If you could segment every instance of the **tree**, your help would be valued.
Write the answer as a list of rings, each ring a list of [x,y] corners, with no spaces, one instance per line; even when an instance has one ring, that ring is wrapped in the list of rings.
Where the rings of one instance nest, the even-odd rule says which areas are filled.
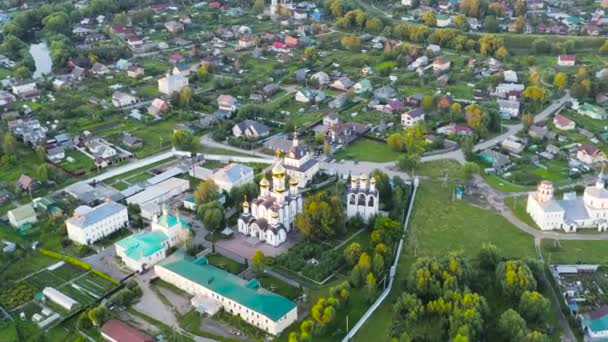
[[[348,247],[344,249],[343,254],[343,256],[346,262],[350,265],[354,265],[361,255],[363,251],[361,246],[360,244],[356,242],[352,242]]]
[[[526,342],[548,342],[550,341],[549,337],[545,334],[537,331],[530,331],[525,337],[523,341]]]
[[[289,342],[299,342],[299,338],[297,332],[293,331],[289,334],[288,341]],[[260,0],[256,0],[256,2],[258,1]]]
[[[104,323],[107,318],[107,313],[108,315],[107,308],[103,305],[101,305],[88,311],[88,316],[90,320],[95,326],[100,327]]]
[[[323,144],[323,148],[322,149],[324,154],[327,156],[331,154],[331,146],[328,140],[324,140]]]
[[[82,330],[91,328],[92,324],[91,321],[88,316],[88,312],[86,311],[82,311],[79,315],[77,321],[77,329],[82,329]]]
[[[505,61],[504,60],[508,57],[509,53],[508,50],[503,46],[501,46],[496,50],[495,55],[497,59]]]
[[[403,135],[400,133],[392,133],[387,139],[387,145],[392,149],[395,151],[402,152],[405,148],[403,139]]]
[[[373,273],[371,273],[371,272],[367,274],[366,279],[366,292],[368,300],[374,299],[373,298],[376,291],[377,282],[375,277]]]
[[[401,224],[397,221],[389,217],[385,216],[378,216],[375,220],[371,240],[374,245],[380,243],[380,242],[391,245],[399,240],[402,233],[402,229]]]
[[[345,221],[344,212],[340,198],[327,192],[323,191],[311,196],[306,199],[301,213],[296,214],[295,223],[296,228],[308,239],[312,237],[323,239],[328,238],[332,238],[343,233],[345,229],[344,223]]]
[[[546,39],[538,38],[540,39],[535,39],[532,43],[532,48],[536,54],[545,54],[549,52],[550,50],[550,45]]]
[[[379,275],[383,273],[385,267],[384,258],[379,254],[375,254],[372,261],[372,269],[374,274]]]
[[[202,221],[206,228],[211,231],[214,231],[222,227],[222,224],[224,220],[224,211],[222,207],[218,203],[214,201],[209,203],[205,205],[200,205],[198,208],[198,213],[201,218],[202,216]]]
[[[476,261],[480,268],[481,269],[487,272],[495,272],[496,268],[500,261],[500,257],[498,249],[494,244],[483,244],[476,257]]]
[[[603,55],[604,55],[608,54],[608,41],[607,39],[599,49],[598,52]]]
[[[198,184],[197,188],[194,192],[194,196],[196,204],[201,205],[199,204],[204,204],[208,203],[217,199],[219,194],[219,188],[213,180],[205,180],[207,181],[202,181]]]
[[[484,18],[483,24],[485,31],[493,33],[499,32],[500,28],[495,15],[489,15]]]
[[[500,38],[495,35],[491,34],[484,34],[479,40],[479,50],[482,55],[487,56],[495,53],[499,48],[504,46],[504,41]]]
[[[538,86],[540,83],[540,79],[541,77],[539,72],[535,71],[533,71],[529,76],[528,81],[530,84]]]
[[[46,160],[46,149],[43,147],[45,146],[38,146],[35,151],[38,159],[38,161],[43,162]]]
[[[259,274],[263,273],[265,266],[266,262],[266,258],[264,254],[261,250],[256,250],[252,257],[252,266],[255,272]]]
[[[409,171],[415,169],[418,165],[420,162],[420,155],[417,155],[412,153],[408,153],[408,154],[403,155],[398,158],[397,163],[400,169],[405,171]]]
[[[193,138],[191,133],[187,131],[183,130],[177,130],[173,133],[172,138],[172,145],[179,149],[188,150],[192,147],[193,142]]]
[[[428,10],[422,14],[421,18],[425,25],[430,26],[436,26],[437,22],[436,16],[432,10]]]
[[[525,98],[533,102],[539,103],[543,103],[544,102],[548,99],[548,95],[547,91],[543,88],[539,86],[532,85],[525,88],[522,94]]]
[[[526,21],[523,15],[519,15],[521,16],[518,16],[513,24],[516,31],[520,33],[523,32],[524,29],[526,25]]]
[[[459,6],[461,11],[466,14],[466,16],[478,18],[480,13],[480,7],[481,3],[480,0],[462,0]]]
[[[417,124],[407,128],[403,140],[403,145],[406,151],[410,154],[420,155],[425,152],[428,144],[427,137],[427,131],[425,127],[421,124]]]
[[[345,48],[353,50],[360,48],[361,44],[361,39],[358,37],[354,35],[347,35],[341,38],[341,43]]]
[[[26,79],[31,77],[32,75],[31,71],[30,70],[27,66],[23,65],[21,65],[14,69],[13,74],[16,78],[21,79]]]
[[[530,268],[526,264],[521,261],[515,260],[508,260],[510,261],[503,262],[499,264],[496,270],[496,277],[504,293],[513,298],[519,298],[523,292],[535,290],[537,285],[536,280]]]
[[[258,14],[263,12],[265,7],[265,1],[263,0],[255,0],[253,6],[253,12]]]
[[[462,167],[463,172],[466,179],[471,179],[474,175],[479,174],[480,170],[479,165],[473,162],[466,162]]]
[[[14,136],[9,132],[8,132],[4,134],[2,147],[5,154],[11,156],[15,155],[16,150],[17,142]]]
[[[379,18],[376,17],[366,21],[366,30],[374,34],[378,34],[383,31],[384,25],[382,22]]]
[[[304,51],[304,55],[306,58],[307,59],[314,59],[317,55],[317,49],[313,47],[306,47]]]
[[[333,16],[337,18],[342,16],[343,13],[341,1],[339,0],[333,0],[330,5],[329,7],[331,12]]]
[[[427,113],[431,112],[434,108],[435,106],[433,97],[429,96],[424,96],[421,102],[421,108]]]
[[[518,342],[523,340],[527,333],[527,329],[526,322],[516,311],[512,309],[507,309],[500,317],[498,321],[498,331],[502,334],[500,335],[504,337],[509,341]]]
[[[192,100],[192,94],[193,96],[192,89],[188,86],[184,86],[179,93],[178,100],[179,104],[184,107],[188,107],[190,104]]]
[[[479,130],[483,125],[483,114],[480,106],[476,104],[471,104],[466,107],[465,112],[466,110],[466,115],[467,125],[471,128],[475,130]]]
[[[41,164],[36,167],[36,178],[42,183],[46,183],[48,179],[48,168],[47,164]]]
[[[542,319],[548,315],[550,307],[550,301],[537,291],[525,291],[522,295],[520,299],[519,306],[519,310],[522,314],[529,322],[542,323]]]
[[[524,127],[524,129],[528,130],[533,124],[534,122],[534,117],[532,114],[528,113],[527,113],[522,116],[521,120]]]
[[[464,155],[466,161],[472,161],[475,159],[475,155],[473,150],[474,146],[474,142],[472,137],[465,137],[462,141],[461,145],[461,149]]]
[[[554,75],[553,84],[559,91],[562,91],[567,87],[568,77],[564,72],[559,72]]]

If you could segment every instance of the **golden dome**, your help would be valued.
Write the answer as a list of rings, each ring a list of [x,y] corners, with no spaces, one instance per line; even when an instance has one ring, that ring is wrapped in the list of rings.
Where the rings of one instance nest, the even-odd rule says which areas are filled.
[[[367,179],[367,177],[365,173],[362,173],[360,177],[361,182],[362,181],[366,181]]]
[[[290,185],[298,185],[298,181],[295,177],[291,177],[290,181],[289,182]]]
[[[273,211],[271,215],[272,215],[273,218],[277,218],[279,217],[279,213],[277,211]]]
[[[249,207],[249,204],[247,200],[247,196],[244,196],[244,200],[242,204],[243,207],[246,208],[244,207]]]
[[[282,166],[278,161],[272,169],[272,173],[273,177],[277,177],[280,178],[284,176],[285,174],[285,170],[283,166]]]
[[[267,177],[263,177],[260,182],[260,187],[265,187],[263,188],[269,187],[270,183],[269,183],[268,179],[265,178]]]
[[[376,182],[375,178],[373,177],[371,177],[370,182],[370,183],[375,184]]]

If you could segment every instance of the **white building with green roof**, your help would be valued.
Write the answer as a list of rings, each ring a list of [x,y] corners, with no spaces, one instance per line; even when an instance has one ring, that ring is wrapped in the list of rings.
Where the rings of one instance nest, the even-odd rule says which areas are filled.
[[[37,216],[35,210],[31,204],[27,204],[8,211],[7,216],[11,225],[15,228],[18,228],[24,225],[28,224],[32,224],[37,222]]]
[[[213,302],[220,306],[228,313],[240,317],[248,323],[273,335],[277,335],[297,320],[297,305],[289,299],[262,288],[259,281],[255,279],[247,281],[234,275],[209,264],[205,257],[197,259],[179,252],[171,256],[155,265],[154,269],[156,274],[163,280],[183,290],[196,297],[206,298],[208,302]]]
[[[130,270],[140,272],[151,267],[158,262],[166,258],[166,253],[168,249],[185,241],[190,236],[190,226],[178,214],[174,215],[170,214],[164,205],[162,215],[153,218],[151,225],[151,231],[142,231],[129,236],[115,243],[116,254]]]

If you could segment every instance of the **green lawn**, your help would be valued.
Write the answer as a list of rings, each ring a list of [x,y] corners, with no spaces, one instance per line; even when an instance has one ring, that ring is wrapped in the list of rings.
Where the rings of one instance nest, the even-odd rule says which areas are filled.
[[[301,292],[299,288],[290,285],[278,279],[266,274],[256,277],[260,282],[263,288],[293,300],[297,299],[301,294]]]
[[[575,263],[589,263],[608,264],[608,254],[605,252],[608,251],[608,241],[587,241],[565,240],[560,240],[557,242],[554,240],[543,239],[541,242],[541,249],[545,260],[552,264]]]
[[[397,296],[403,291],[406,278],[410,268],[418,256],[441,257],[453,252],[461,253],[465,257],[474,257],[483,243],[491,243],[497,246],[502,256],[516,258],[535,257],[535,251],[532,237],[520,231],[499,215],[491,211],[478,208],[463,201],[453,202],[451,192],[455,184],[451,182],[447,188],[443,188],[440,182],[423,181],[417,193],[409,228],[410,232],[400,258],[393,290],[389,296],[354,338],[355,341],[386,341],[390,339],[387,333],[393,317],[392,304]]]
[[[391,149],[387,144],[363,138],[360,138],[353,143],[336,152],[334,156],[336,160],[354,160],[374,162],[387,162],[396,161],[401,154]]]
[[[539,229],[534,221],[526,211],[527,201],[527,196],[516,196],[518,197],[505,198],[505,203],[513,212],[519,219],[530,226],[534,228]]]
[[[524,186],[512,183],[507,181],[500,177],[495,175],[491,175],[483,174],[483,176],[487,183],[494,188],[506,192],[521,192],[530,191],[534,188],[530,186]]]
[[[84,154],[76,150],[69,150],[65,152],[66,158],[62,161],[59,164],[66,169],[72,172],[76,172],[83,171],[88,172],[95,167],[94,161],[88,157]],[[71,158],[75,161],[69,162],[67,158]]]
[[[415,174],[420,176],[431,177],[439,177],[439,178],[447,176],[451,179],[464,177],[462,170],[462,166],[457,161],[451,160],[443,160],[424,162],[419,164],[415,170]]]
[[[218,254],[210,254],[206,256],[210,264],[229,272],[237,275],[247,268],[246,266],[222,255]]]

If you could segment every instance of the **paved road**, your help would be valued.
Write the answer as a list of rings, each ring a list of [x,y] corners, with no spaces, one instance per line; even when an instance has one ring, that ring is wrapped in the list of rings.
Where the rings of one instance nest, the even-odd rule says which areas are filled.
[[[478,144],[474,145],[474,151],[478,151],[486,149],[493,146],[498,143],[513,135],[519,131],[524,127],[522,123],[514,125],[505,125],[507,131],[498,136]],[[564,104],[572,99],[568,91],[563,97],[554,101],[547,107],[535,116],[534,122],[542,121],[562,107]]]

